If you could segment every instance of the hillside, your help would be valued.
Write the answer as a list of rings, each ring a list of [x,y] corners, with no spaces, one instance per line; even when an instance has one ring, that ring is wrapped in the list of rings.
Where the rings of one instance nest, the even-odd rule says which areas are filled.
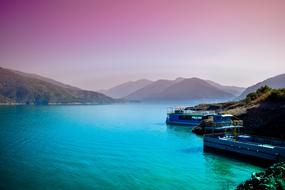
[[[246,96],[248,94],[255,91],[259,88],[266,85],[271,87],[272,88],[285,88],[285,74],[281,74],[265,80],[254,85],[249,87],[246,89],[244,91],[239,97],[238,99],[244,99]]]
[[[65,88],[71,88],[79,90],[81,89],[70,85],[65,84],[55,80],[42,76],[41,76],[37,74],[26,73],[14,70],[10,70],[24,77],[27,77],[40,80],[49,83]]]
[[[202,110],[214,110],[218,112],[230,113],[234,115],[243,120],[244,127],[244,131],[247,133],[258,135],[276,137],[281,138],[285,138],[285,130],[284,126],[285,120],[285,89],[272,89],[267,86],[259,88],[256,92],[248,94],[246,98],[243,100],[235,102],[231,102],[214,104],[202,104],[194,107],[197,109]]]
[[[125,97],[134,92],[152,83],[152,81],[146,79],[142,79],[140,80],[127,82],[119,85],[107,90],[102,90],[101,92],[111,97],[116,98],[121,98]]]
[[[223,90],[210,84],[206,81],[201,79],[195,78],[190,78],[186,79],[182,78],[178,78],[175,80],[160,80],[156,81],[149,85],[133,93],[125,98],[130,100],[151,101],[174,101],[197,100],[228,100],[236,98],[234,95],[227,92]]]
[[[100,93],[89,91],[83,90],[60,83],[51,79],[48,79],[37,75],[24,73],[7,69],[1,68],[0,66],[0,103],[3,104],[15,103],[26,104],[56,104],[60,103],[67,104],[72,104],[76,103],[81,104],[93,104],[112,103],[117,101]]]

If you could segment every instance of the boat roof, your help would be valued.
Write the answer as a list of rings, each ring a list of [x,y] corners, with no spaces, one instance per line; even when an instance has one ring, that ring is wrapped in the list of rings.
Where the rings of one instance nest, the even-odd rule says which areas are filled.
[[[233,117],[233,115],[231,114],[221,114],[222,117]]]
[[[178,114],[182,115],[199,116],[212,116],[217,115],[219,114],[212,110],[196,110],[190,109],[191,107],[180,106],[178,107],[168,107],[167,114]],[[222,117],[224,117],[228,116],[225,114],[223,115],[226,115]],[[232,116],[231,114],[230,116]]]
[[[179,113],[171,112],[171,114],[181,114],[185,115],[200,116],[215,115],[216,113],[212,111],[201,111],[185,110],[180,110],[183,112]]]

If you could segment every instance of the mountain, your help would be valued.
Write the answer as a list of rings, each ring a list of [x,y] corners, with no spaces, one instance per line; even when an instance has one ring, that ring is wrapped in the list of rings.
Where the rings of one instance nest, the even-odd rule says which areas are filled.
[[[176,82],[179,82],[175,80],[174,81],[170,80],[158,80],[154,82],[134,92],[127,96],[126,95],[126,99],[131,100],[144,100],[155,95],[160,93],[167,88]],[[181,80],[179,79],[178,79],[179,81]]]
[[[173,101],[194,100],[229,100],[234,98],[234,95],[223,90],[215,86],[210,84],[206,81],[198,78],[189,78],[187,79],[183,78],[179,78],[175,80],[159,80],[154,82],[149,85],[145,86],[144,88],[140,89],[125,98],[129,100],[152,101]]]
[[[147,98],[147,100],[166,100],[164,101],[171,100],[177,100],[181,101],[186,100],[229,100],[235,97],[231,94],[219,89],[219,88],[213,86],[201,79],[197,78],[188,78],[190,79],[185,79],[179,82],[175,83],[164,90],[160,93],[153,96]]]
[[[116,98],[121,98],[125,97],[134,92],[152,83],[152,81],[146,79],[142,79],[140,80],[127,82],[119,85],[107,90],[105,90],[99,91],[111,97]]]
[[[0,103],[5,104],[13,103],[28,104],[62,104],[98,104],[113,103],[118,101],[114,99],[97,92],[82,90],[78,88],[63,84],[54,80],[43,77],[33,74],[29,74],[17,71],[6,69],[0,67]]]
[[[246,89],[243,87],[230,86],[222,85],[220,84],[210,80],[206,80],[206,82],[210,83],[209,84],[218,88],[235,96],[236,96],[236,97],[241,95],[241,93]]]
[[[285,88],[285,74],[281,74],[265,80],[254,85],[249,87],[243,91],[243,93],[237,98],[240,99],[244,99],[248,93],[254,92],[259,88],[266,85],[272,88]]]

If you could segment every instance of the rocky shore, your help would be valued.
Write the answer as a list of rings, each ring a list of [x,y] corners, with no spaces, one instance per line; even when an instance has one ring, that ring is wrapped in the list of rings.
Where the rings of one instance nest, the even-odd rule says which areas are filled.
[[[239,190],[284,190],[285,188],[285,162],[281,162],[273,165],[264,171],[262,172],[257,173],[253,173],[250,179],[239,185],[236,189]]]

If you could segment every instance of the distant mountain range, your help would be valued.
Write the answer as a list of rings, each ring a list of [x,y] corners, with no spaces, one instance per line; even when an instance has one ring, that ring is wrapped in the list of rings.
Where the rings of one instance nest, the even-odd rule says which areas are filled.
[[[238,99],[243,99],[248,94],[254,91],[262,86],[267,85],[273,88],[285,88],[285,73],[265,80],[247,88],[232,86],[228,86],[222,85],[213,81],[196,78],[178,78],[174,80],[162,80],[153,81],[145,79],[124,83],[108,90],[102,91],[102,93],[84,90],[38,75],[25,73],[3,68],[0,67],[0,104],[12,104],[16,103],[25,104],[102,104],[120,102],[124,99],[127,101],[139,101],[144,102],[157,101],[155,102],[164,101],[224,101]]]
[[[179,78],[173,81],[169,80],[160,80],[156,81],[149,85],[133,93],[125,98],[131,100],[150,101],[175,101],[198,100],[229,100],[234,98],[235,96],[226,91],[212,85],[206,81],[198,78]]]
[[[116,89],[117,92],[124,91],[125,93],[125,99],[135,101],[174,101],[197,100],[230,100],[240,95],[245,88],[238,87],[232,86],[225,86],[212,81],[195,78],[178,78],[174,80],[165,80],[149,81],[142,86],[144,87],[133,89],[129,88],[129,94],[125,92],[121,86],[128,86],[129,82],[119,85],[111,89]],[[132,86],[138,87],[134,84],[139,81],[131,82]],[[111,94],[108,95],[112,96]]]
[[[248,93],[254,92],[259,88],[266,85],[272,88],[285,88],[285,74],[281,74],[267,79],[254,85],[249,87],[243,91],[243,93],[237,98],[240,99],[244,99]]]
[[[197,101],[201,101],[199,100],[208,101],[206,100],[222,101],[238,99],[244,99],[248,93],[255,91],[262,86],[267,85],[273,88],[285,88],[285,74],[281,74],[265,80],[247,88],[232,86],[226,86],[210,80],[206,80],[197,78],[178,78],[174,80],[159,80],[155,81],[145,80],[146,79],[122,84],[111,89],[109,91],[115,89],[117,93],[121,95],[120,97],[127,100],[147,102],[148,101],[190,101],[188,100]],[[140,81],[146,81],[141,85],[137,85],[143,83]],[[127,85],[128,90],[124,90]],[[112,94],[107,94],[110,95],[112,98]]]
[[[136,100],[140,101],[148,99],[152,99],[150,98],[161,93],[166,89],[177,82],[179,81],[175,80],[158,80],[156,81],[151,83],[140,89],[136,91],[135,91],[127,96],[125,98],[129,100]]]
[[[29,74],[0,67],[0,104],[11,104],[15,103],[26,104],[100,104],[113,103],[118,101],[105,95],[97,92],[82,90],[81,89],[64,84],[48,78],[33,74]]]
[[[101,90],[100,92],[105,94],[108,96],[115,98],[123,98],[136,91],[152,83],[152,81],[146,79],[142,79],[140,80],[127,82],[109,89],[107,90]]]
[[[206,82],[207,82],[211,85],[216,87],[219,88],[219,89],[229,93],[235,96],[239,96],[245,89],[244,87],[228,86],[222,85],[213,81],[209,80],[206,80]]]

